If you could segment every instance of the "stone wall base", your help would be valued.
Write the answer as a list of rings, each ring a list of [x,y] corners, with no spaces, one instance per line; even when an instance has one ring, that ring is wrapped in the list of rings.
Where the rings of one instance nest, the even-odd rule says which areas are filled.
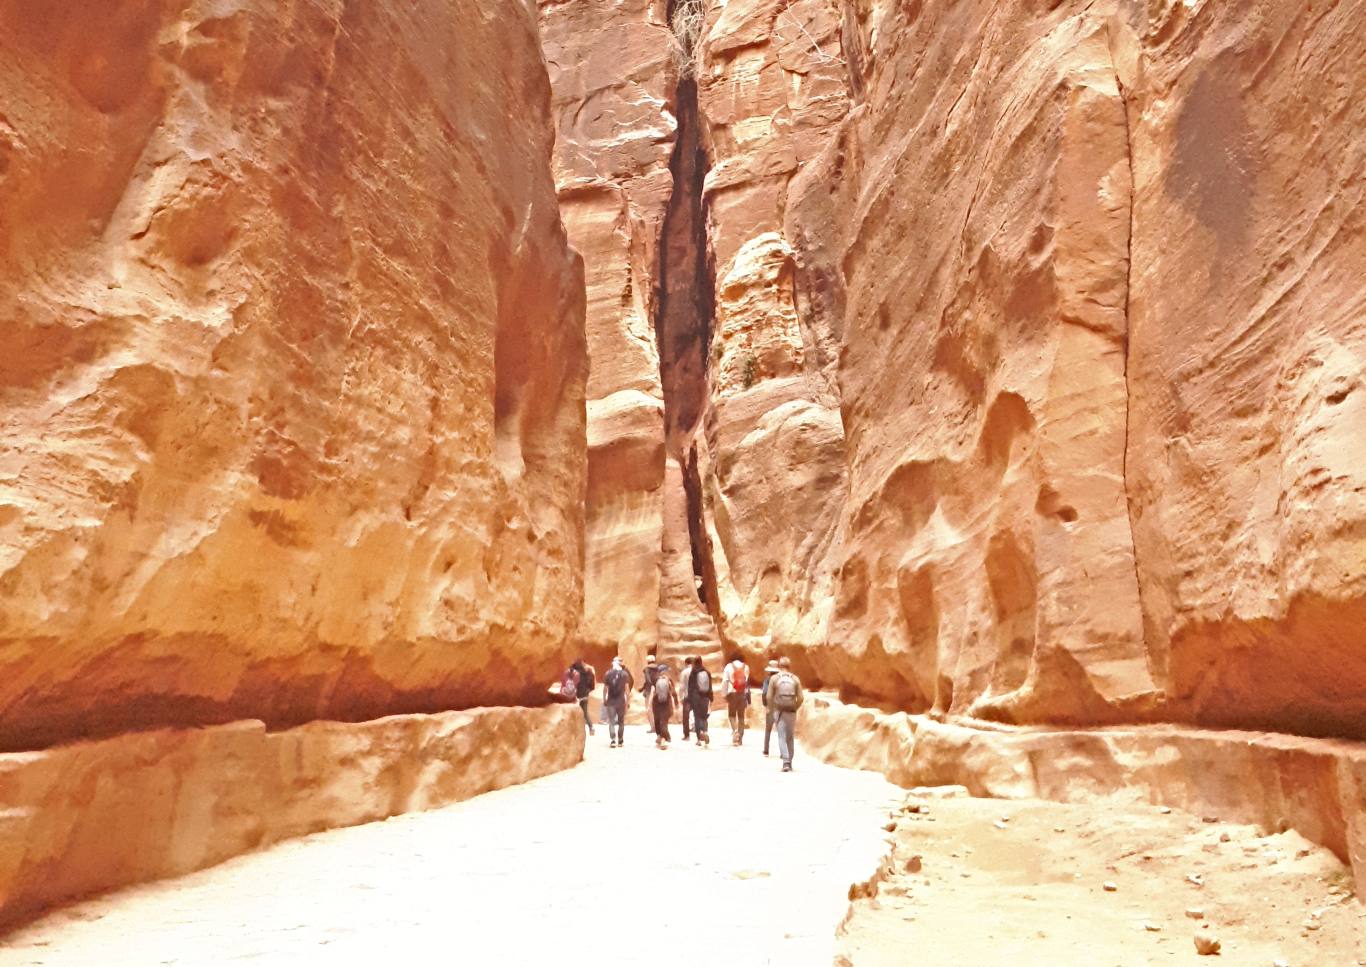
[[[246,721],[206,728],[157,730],[32,752],[0,755],[0,926],[12,925],[53,906],[98,892],[197,870],[292,837],[442,806],[571,767],[582,760],[585,739],[577,705],[542,708],[484,708],[430,715],[400,715],[358,723],[320,722],[271,733],[259,721]]]
[[[1152,803],[1274,830],[1289,828],[1328,848],[1352,868],[1358,895],[1366,897],[1366,743],[1304,738],[1272,733],[1203,730],[1170,725],[1096,729],[1019,728],[974,721],[939,722],[922,715],[886,712],[842,703],[832,696],[809,694],[798,721],[798,751],[835,765],[877,771],[901,786],[963,785],[975,796],[1009,799],[1034,798],[1062,802],[1108,801]]]

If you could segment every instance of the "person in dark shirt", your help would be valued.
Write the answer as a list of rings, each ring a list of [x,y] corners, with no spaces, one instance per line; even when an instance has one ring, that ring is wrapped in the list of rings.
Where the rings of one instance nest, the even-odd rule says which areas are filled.
[[[647,656],[646,663],[642,671],[642,694],[646,711],[647,723],[647,730],[653,734],[654,730],[653,716],[650,711],[651,707],[652,690],[658,673],[658,668],[655,655],[651,654]]]
[[[681,706],[681,720],[684,742],[689,738],[692,723],[690,722],[691,695],[689,688],[694,660],[694,657],[686,657],[684,661],[684,666],[680,673],[679,689]]]
[[[701,656],[696,656],[691,659],[691,669],[687,683],[687,704],[684,711],[686,721],[687,709],[691,708],[694,718],[694,725],[698,746],[709,746],[709,737],[708,720],[710,707],[713,697],[713,691],[710,673],[704,668]]]
[[[603,680],[603,704],[607,714],[610,748],[622,747],[624,740],[624,725],[629,696],[634,687],[630,673],[626,670],[620,657],[614,657],[610,668]]]
[[[671,738],[669,729],[670,721],[678,703],[678,694],[670,674],[667,664],[661,663],[657,668],[657,674],[650,690],[648,702],[653,721],[657,748],[667,749]]]
[[[576,698],[581,708],[586,726],[590,735],[595,735],[595,730],[588,710],[589,699],[596,684],[595,669],[581,657],[570,666],[578,675],[576,687]]]

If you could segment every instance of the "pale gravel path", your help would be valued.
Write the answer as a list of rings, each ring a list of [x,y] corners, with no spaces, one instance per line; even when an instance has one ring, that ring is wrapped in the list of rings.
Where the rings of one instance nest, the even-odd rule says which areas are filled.
[[[882,824],[898,790],[876,775],[820,765],[798,753],[797,772],[783,776],[776,758],[763,759],[754,733],[742,749],[731,748],[725,727],[715,730],[709,751],[682,744],[660,753],[640,727],[628,728],[626,749],[610,750],[600,726],[583,766],[440,810],[302,838],[180,879],[130,889],[53,914],[15,935],[0,950],[0,965],[273,965],[441,963],[459,965],[614,964],[829,967],[849,884],[870,874],[884,851]]]

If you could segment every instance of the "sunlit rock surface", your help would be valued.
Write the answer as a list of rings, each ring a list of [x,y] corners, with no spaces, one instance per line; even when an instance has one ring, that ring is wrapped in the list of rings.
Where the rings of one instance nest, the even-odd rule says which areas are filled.
[[[754,651],[789,650],[810,679],[906,708],[1041,724],[1165,720],[1365,737],[1366,421],[1359,412],[1366,330],[1358,288],[1366,263],[1361,201],[1361,84],[1366,48],[1343,5],[1266,4],[1254,19],[1205,3],[917,4],[762,4],[709,4],[700,101],[711,153],[707,219],[717,287],[710,381],[708,511],[727,638]]]
[[[17,748],[135,728],[256,718],[277,726],[321,717],[359,719],[393,712],[542,700],[547,672],[566,657],[581,606],[585,355],[582,270],[566,244],[551,183],[549,93],[532,10],[522,3],[300,4],[85,1],[52,6],[0,1],[0,675],[0,747]]]
[[[563,219],[572,244],[584,257],[587,286],[589,479],[586,510],[585,602],[581,636],[591,654],[605,658],[619,649],[633,669],[656,647],[664,515],[664,401],[655,331],[661,232],[673,186],[670,162],[677,127],[672,105],[672,38],[662,4],[636,0],[605,3],[582,0],[540,0],[541,33],[552,88],[556,140],[554,168]]]

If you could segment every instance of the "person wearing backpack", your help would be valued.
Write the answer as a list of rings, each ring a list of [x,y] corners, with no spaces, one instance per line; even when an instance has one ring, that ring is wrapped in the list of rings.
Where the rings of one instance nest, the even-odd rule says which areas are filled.
[[[611,669],[604,675],[602,702],[607,715],[609,739],[609,748],[617,748],[622,746],[624,741],[624,725],[627,705],[632,687],[631,675],[625,668],[620,657],[613,657]]]
[[[805,698],[800,680],[790,669],[790,659],[784,657],[779,660],[779,670],[769,683],[769,702],[775,713],[775,724],[778,740],[779,753],[783,761],[782,772],[791,772],[795,741],[795,727],[797,712]]]
[[[761,690],[761,698],[765,711],[765,725],[763,755],[768,756],[770,752],[770,739],[775,723],[775,710],[769,700],[769,686],[779,670],[777,659],[770,659],[767,664]]]
[[[642,695],[646,710],[647,724],[647,731],[654,733],[653,718],[651,714],[653,690],[658,673],[658,668],[655,655],[649,654],[642,672]]]
[[[596,684],[594,669],[581,658],[571,664],[571,669],[574,673],[574,698],[580,705],[585,723],[588,729],[590,736],[596,734],[588,709],[589,699]]]
[[[713,690],[710,673],[704,667],[700,656],[696,656],[691,659],[691,671],[687,684],[688,705],[692,710],[695,721],[695,729],[697,736],[697,746],[710,746],[708,723],[710,706],[713,696]]]
[[[680,716],[682,725],[683,739],[686,743],[689,737],[691,726],[690,718],[691,702],[691,696],[689,688],[694,659],[688,656],[684,661],[684,665],[680,675],[680,692],[681,712]]]
[[[650,708],[653,721],[657,748],[667,749],[671,738],[669,730],[669,724],[678,701],[677,691],[671,679],[667,664],[661,663],[657,668],[657,673],[651,689]]]
[[[746,710],[749,703],[749,669],[737,653],[723,669],[723,693],[726,698],[729,720],[732,733],[732,745],[739,746],[743,743]]]

